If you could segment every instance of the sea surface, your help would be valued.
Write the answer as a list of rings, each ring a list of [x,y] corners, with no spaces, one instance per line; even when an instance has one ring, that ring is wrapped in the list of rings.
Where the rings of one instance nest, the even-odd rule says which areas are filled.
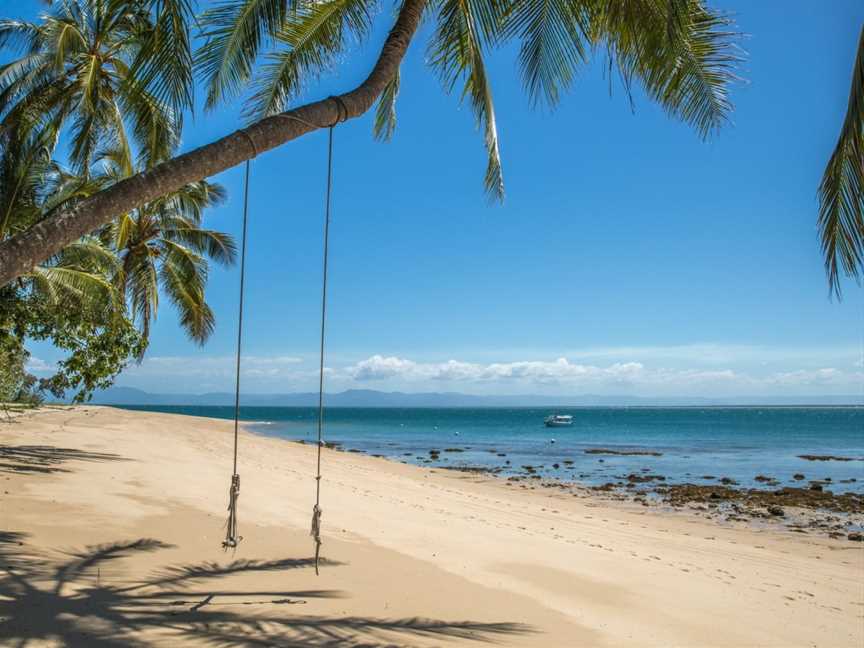
[[[858,407],[584,407],[555,409],[554,413],[573,415],[573,426],[565,428],[545,428],[542,420],[552,411],[534,408],[333,408],[325,411],[324,441],[338,443],[344,448],[427,466],[500,468],[502,475],[525,474],[523,466],[532,466],[541,476],[590,485],[614,482],[631,473],[648,472],[665,476],[667,483],[712,483],[725,476],[747,487],[769,487],[753,479],[759,475],[777,478],[782,485],[807,485],[808,481],[831,479],[833,492],[864,492],[864,408]],[[247,429],[263,435],[315,443],[317,408],[308,407],[241,407],[241,419]],[[125,406],[129,409],[233,419],[233,406]],[[657,451],[663,456],[603,456],[584,452],[596,448]],[[797,457],[803,454],[851,457],[854,461],[809,461]],[[795,473],[805,474],[806,482],[792,479]],[[438,460],[429,457],[432,449],[441,451]]]

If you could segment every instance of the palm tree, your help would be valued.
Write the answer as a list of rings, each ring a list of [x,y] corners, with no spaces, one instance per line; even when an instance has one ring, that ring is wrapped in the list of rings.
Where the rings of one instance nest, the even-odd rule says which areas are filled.
[[[841,298],[840,276],[841,271],[849,277],[858,278],[864,274],[864,27],[862,27],[852,74],[852,80],[847,111],[836,146],[826,167],[819,189],[820,208],[818,222],[825,265],[831,292]]]
[[[700,0],[430,0],[424,10],[435,26],[428,48],[428,62],[448,93],[457,88],[461,97],[468,100],[483,134],[488,157],[484,185],[494,198],[503,198],[504,188],[492,89],[484,61],[489,50],[516,40],[520,44],[519,63],[523,85],[531,101],[554,107],[593,54],[603,50],[628,89],[637,81],[672,115],[692,124],[703,137],[722,126],[732,108],[726,93],[740,55],[732,45],[731,19],[711,10]],[[293,0],[289,7],[285,0],[225,0],[202,15],[205,43],[198,53],[198,67],[207,84],[208,109],[253,87],[246,101],[246,115],[258,119],[283,112],[310,82],[332,67],[349,44],[367,39],[379,4],[370,0]],[[386,140],[395,128],[395,106],[400,81],[398,70],[381,93],[376,116],[375,135]]]
[[[147,164],[169,158],[177,143],[182,123],[182,111],[192,106],[192,82],[188,27],[191,8],[188,0],[66,0],[59,2],[37,22],[0,19],[0,44],[13,48],[20,56],[0,68],[0,130],[59,131],[68,125],[70,138],[69,157],[79,175],[86,175],[101,148],[119,149],[131,163],[137,153]]]
[[[0,240],[4,240],[18,231],[22,231],[43,219],[51,211],[92,193],[94,186],[66,172],[51,157],[52,133],[44,132],[21,138],[17,132],[6,132],[0,140]],[[71,243],[19,278],[19,287],[52,303],[67,301],[86,302],[96,308],[117,310],[122,301],[110,279],[117,271],[116,256],[90,235]]]
[[[252,87],[247,111],[254,123],[217,141],[167,161],[99,193],[73,210],[63,211],[0,246],[0,286],[33,263],[129,209],[231,167],[307,133],[363,114],[379,102],[376,132],[383,137],[393,131],[400,64],[424,16],[434,22],[428,60],[448,91],[459,87],[460,95],[468,100],[483,132],[488,158],[484,184],[492,197],[501,197],[503,185],[492,89],[484,65],[489,50],[518,41],[522,81],[531,100],[555,105],[562,93],[571,87],[576,74],[596,55],[605,55],[610,70],[616,71],[628,89],[637,83],[672,116],[689,123],[705,138],[727,121],[731,108],[727,92],[741,58],[731,19],[707,6],[704,0],[400,0],[396,20],[368,77],[358,87],[335,97],[284,110],[306,85],[333,66],[351,42],[368,40],[378,4],[364,0],[221,0],[201,17],[205,42],[198,56],[199,70],[207,85],[207,105],[211,107]]]
[[[10,133],[8,140],[40,139],[49,158],[64,128],[68,127],[71,140],[69,155],[75,173],[66,173],[54,165],[51,191],[43,192],[43,204],[35,205],[34,223],[55,207],[76,205],[79,200],[169,157],[178,143],[183,110],[192,106],[192,74],[188,24],[192,13],[190,0],[65,0],[35,22],[0,20],[0,41],[16,46],[21,56],[0,68],[0,132]],[[222,187],[201,180],[123,214],[99,231],[99,239],[82,238],[59,252],[63,259],[86,244],[111,256],[119,265],[115,268],[101,268],[110,274],[109,287],[129,302],[130,311],[146,340],[158,307],[160,285],[178,309],[183,326],[194,340],[202,344],[213,330],[213,315],[204,298],[209,256],[220,263],[232,263],[235,249],[229,236],[200,227],[203,209],[223,199]],[[3,212],[8,219],[15,210],[20,225],[25,214],[20,201]],[[37,267],[30,273],[32,279],[58,271],[56,263],[49,268]],[[4,156],[10,160],[22,152],[9,149]],[[0,219],[0,240],[4,221]]]
[[[202,180],[185,186],[175,192],[123,214],[102,229],[99,235],[101,241],[118,255],[119,261],[113,282],[128,300],[132,315],[146,340],[149,336],[150,327],[157,314],[160,288],[178,310],[181,324],[192,340],[202,345],[212,332],[215,322],[213,314],[205,299],[205,288],[209,269],[208,258],[222,265],[231,265],[235,259],[236,246],[229,235],[201,227],[204,210],[224,200],[225,192],[221,185]],[[106,169],[96,182],[111,185],[130,175],[135,170],[124,166],[125,155],[119,150],[105,155]]]

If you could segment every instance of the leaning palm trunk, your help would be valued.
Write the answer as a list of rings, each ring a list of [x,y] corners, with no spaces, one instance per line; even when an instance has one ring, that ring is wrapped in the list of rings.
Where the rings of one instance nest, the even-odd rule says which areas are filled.
[[[68,209],[61,209],[21,234],[0,243],[0,287],[5,285],[58,252],[65,246],[104,225],[119,214],[127,212],[191,183],[216,174],[310,132],[327,127],[341,120],[355,118],[367,112],[397,73],[399,66],[416,31],[427,0],[406,0],[370,74],[357,88],[339,96],[307,104],[298,108],[260,120],[217,141],[176,157],[117,183]]]

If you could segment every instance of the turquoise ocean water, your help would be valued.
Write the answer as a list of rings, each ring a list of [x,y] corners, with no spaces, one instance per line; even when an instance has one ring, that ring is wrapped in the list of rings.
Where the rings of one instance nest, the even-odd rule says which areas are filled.
[[[791,477],[802,472],[808,480],[832,479],[834,492],[864,492],[864,407],[591,408],[560,408],[554,412],[572,414],[575,422],[570,428],[545,428],[542,420],[551,410],[531,408],[337,408],[326,410],[325,441],[342,443],[342,447],[422,465],[500,467],[503,475],[523,473],[522,465],[534,465],[542,476],[592,485],[612,481],[618,476],[646,470],[667,477],[667,483],[712,483],[703,476],[730,477],[744,486],[762,487],[754,478],[758,475],[775,477],[784,485],[807,485]],[[308,407],[243,407],[240,414],[248,429],[261,434],[295,440],[315,441],[317,409]],[[233,419],[232,406],[127,406],[131,409]],[[652,450],[663,456],[602,456],[584,453],[586,449],[599,448]],[[807,461],[797,457],[802,454],[852,456],[855,461]],[[430,461],[429,449],[442,450],[439,460]],[[463,452],[443,452],[456,447]]]

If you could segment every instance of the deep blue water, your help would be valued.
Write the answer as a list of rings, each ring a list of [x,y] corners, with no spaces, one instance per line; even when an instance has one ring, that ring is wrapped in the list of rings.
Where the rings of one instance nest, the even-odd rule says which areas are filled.
[[[737,407],[733,408],[560,408],[555,411],[574,415],[572,428],[544,428],[543,419],[551,411],[533,408],[334,408],[326,411],[325,440],[351,448],[423,465],[504,467],[504,474],[520,473],[522,465],[544,466],[537,471],[544,476],[589,484],[615,481],[615,477],[645,469],[666,476],[668,482],[710,483],[701,476],[730,477],[745,486],[760,486],[752,479],[759,474],[775,477],[785,484],[807,484],[791,480],[794,473],[805,473],[807,480],[831,478],[834,492],[864,492],[864,407]],[[315,441],[316,408],[242,407],[241,416],[249,429],[261,434],[298,440]],[[129,406],[134,409],[233,419],[233,407],[195,406]],[[584,454],[586,449],[599,447],[658,451],[662,456],[603,456]],[[796,458],[801,454],[835,455],[858,458],[849,462],[814,462]],[[441,452],[439,461],[427,463],[432,449],[463,448],[461,453]],[[856,478],[855,483],[835,483]]]

